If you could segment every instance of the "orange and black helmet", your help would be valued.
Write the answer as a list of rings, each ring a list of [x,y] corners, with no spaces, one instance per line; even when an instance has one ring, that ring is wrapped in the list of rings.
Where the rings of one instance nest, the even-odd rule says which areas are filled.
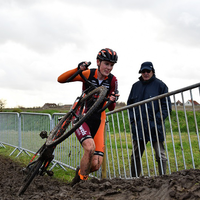
[[[117,63],[118,57],[116,52],[111,49],[107,48],[100,50],[97,56],[97,60],[98,59],[102,61],[107,61],[115,63]]]

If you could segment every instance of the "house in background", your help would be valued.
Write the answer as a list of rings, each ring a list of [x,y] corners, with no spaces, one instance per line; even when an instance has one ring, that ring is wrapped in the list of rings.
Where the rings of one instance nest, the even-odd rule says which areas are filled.
[[[42,108],[43,109],[59,109],[66,110],[70,110],[70,109],[72,105],[69,104],[63,105],[58,104],[54,103],[45,103]]]
[[[184,105],[178,100],[176,103],[177,107],[178,106]]]
[[[57,108],[58,107],[57,104],[53,103],[45,103],[42,108],[43,109]]]
[[[188,100],[185,104],[187,106],[192,106],[192,100]],[[199,106],[200,105],[197,101],[193,100],[193,102],[195,106]]]

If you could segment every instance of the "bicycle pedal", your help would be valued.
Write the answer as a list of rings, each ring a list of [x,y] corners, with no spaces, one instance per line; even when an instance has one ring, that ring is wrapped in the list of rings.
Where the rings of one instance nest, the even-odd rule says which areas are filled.
[[[58,121],[62,120],[63,116],[61,117],[60,118],[59,116]]]
[[[48,176],[53,176],[54,174],[54,172],[49,170],[46,171],[46,172]]]

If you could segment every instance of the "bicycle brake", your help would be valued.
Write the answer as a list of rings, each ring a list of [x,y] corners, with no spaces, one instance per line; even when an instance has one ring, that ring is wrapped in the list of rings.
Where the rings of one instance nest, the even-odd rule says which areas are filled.
[[[115,95],[119,93],[119,91],[117,90],[115,90],[114,94],[115,98],[115,103],[117,101],[119,97],[117,96],[115,96]],[[112,93],[111,95],[113,95]]]
[[[78,64],[78,68],[79,70],[81,66],[85,66],[87,70],[88,68],[91,64],[90,60],[89,62],[84,61]]]

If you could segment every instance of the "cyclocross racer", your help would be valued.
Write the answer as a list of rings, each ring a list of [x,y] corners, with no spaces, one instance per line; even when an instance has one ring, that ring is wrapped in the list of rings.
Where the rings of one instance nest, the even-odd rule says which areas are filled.
[[[98,170],[102,164],[103,160],[104,150],[104,130],[106,118],[106,114],[104,110],[103,112],[94,112],[75,132],[76,135],[84,150],[84,153],[80,163],[80,167],[78,166],[76,170],[76,174],[74,178],[71,183],[71,187],[77,183],[81,180],[87,180],[89,173],[93,172]],[[58,82],[62,83],[66,83],[68,78],[72,76],[79,69],[83,70],[82,74],[97,87],[104,86],[108,89],[107,96],[113,103],[108,107],[110,111],[114,109],[116,104],[115,101],[118,98],[119,94],[116,94],[118,90],[118,83],[117,79],[111,72],[115,63],[117,62],[118,58],[117,53],[111,49],[106,48],[98,52],[97,58],[97,63],[98,69],[88,69],[84,66],[88,62],[81,62],[78,67],[72,70],[66,72],[62,74],[58,77]],[[78,76],[71,81],[83,81],[83,90],[87,89],[87,86],[84,81],[79,74]]]

